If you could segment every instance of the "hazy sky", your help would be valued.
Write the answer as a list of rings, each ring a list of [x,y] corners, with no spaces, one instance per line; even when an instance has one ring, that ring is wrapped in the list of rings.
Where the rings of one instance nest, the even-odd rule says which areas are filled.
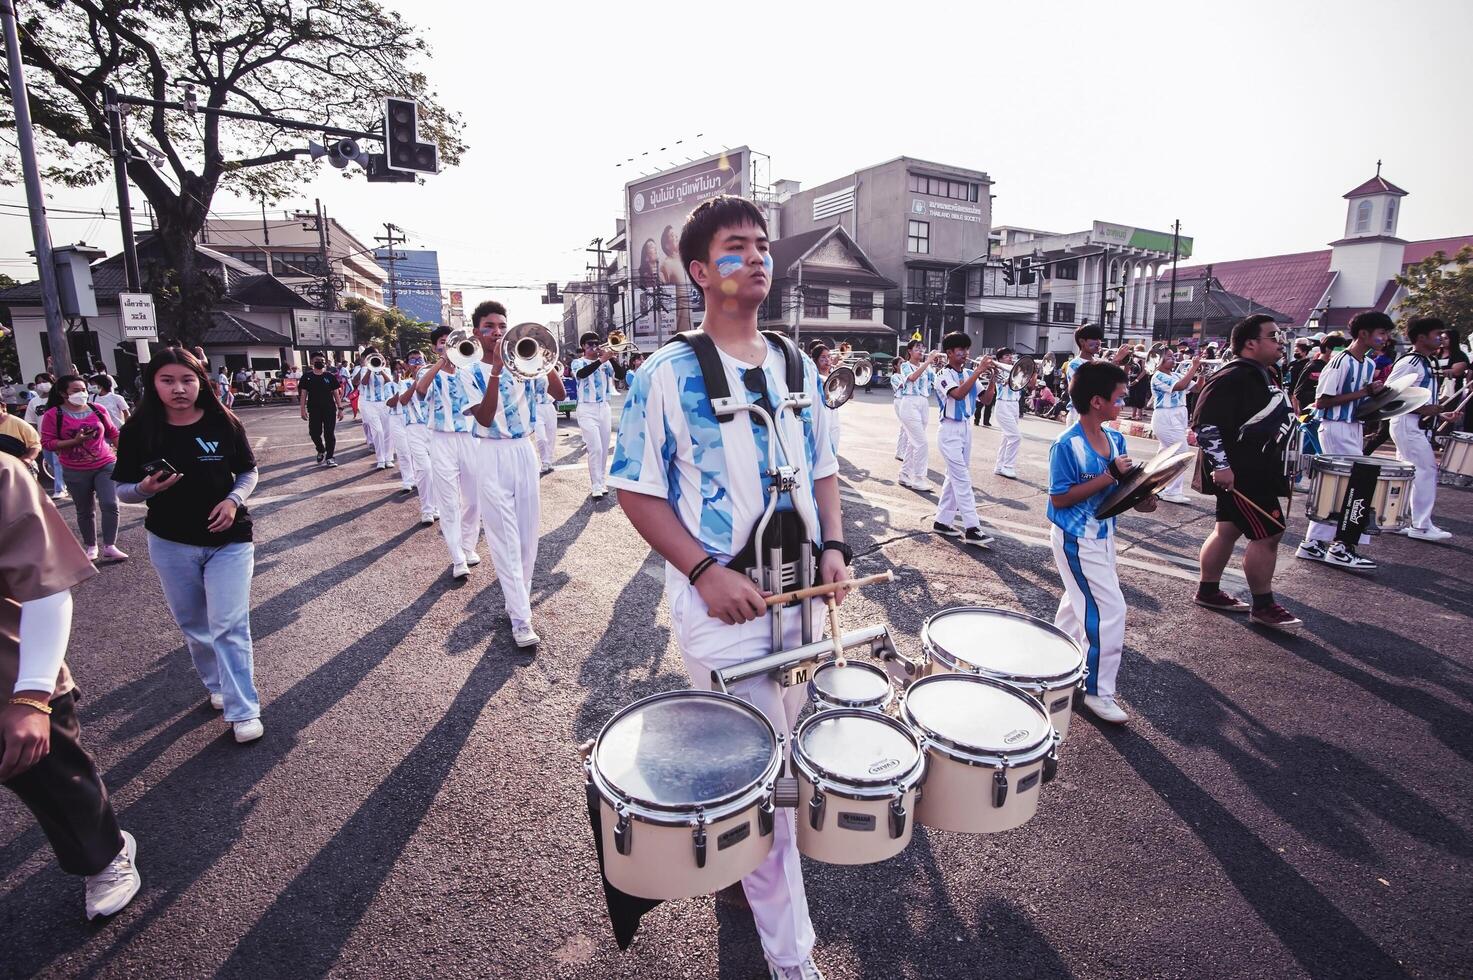
[[[1473,32],[1473,2],[1276,2],[998,3],[741,5],[639,2],[569,7],[557,3],[475,8],[461,2],[420,0],[393,5],[423,28],[435,51],[427,69],[443,99],[464,115],[469,150],[461,166],[418,185],[369,185],[328,168],[289,208],[320,196],[329,212],[365,240],[390,220],[410,231],[410,245],[438,249],[446,288],[465,288],[468,305],[491,294],[509,303],[512,322],[555,316],[532,289],[488,289],[581,277],[589,240],[611,234],[631,168],[615,165],[633,155],[651,168],[742,143],[770,156],[773,176],[813,185],[901,154],[984,170],[995,180],[995,222],[1064,231],[1082,230],[1094,219],[1166,230],[1177,217],[1206,261],[1320,248],[1341,234],[1346,191],[1371,176],[1380,157],[1385,176],[1407,190],[1399,231],[1408,240],[1473,233],[1472,152],[1465,90]],[[22,214],[0,219],[0,270],[24,278],[30,229]],[[53,220],[53,241],[119,246],[115,223]],[[115,205],[109,185],[53,194],[53,205],[92,208]],[[233,213],[249,206],[221,195],[213,209]],[[0,188],[0,201],[24,201],[23,188]]]

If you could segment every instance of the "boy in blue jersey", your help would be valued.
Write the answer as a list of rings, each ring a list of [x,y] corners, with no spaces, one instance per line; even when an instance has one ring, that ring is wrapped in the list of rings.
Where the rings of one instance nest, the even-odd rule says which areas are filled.
[[[438,362],[424,370],[415,385],[414,395],[423,401],[429,432],[430,467],[434,485],[434,500],[440,514],[440,527],[452,563],[451,576],[456,580],[468,577],[469,569],[482,561],[475,549],[480,533],[479,487],[478,480],[479,461],[472,434],[474,423],[464,412],[482,397],[469,368],[457,368],[446,355],[445,347],[450,328],[442,326],[432,331],[431,337],[438,356]],[[483,303],[475,312],[481,316],[487,314]]]
[[[1021,397],[1025,393],[1021,390],[1014,390],[1008,382],[1010,369],[1014,362],[1015,353],[1011,348],[1003,347],[998,349],[996,356],[1005,379],[998,385],[995,407],[999,427],[1003,434],[998,448],[993,474],[1016,480],[1016,464],[1021,442],[1019,426]]]
[[[376,461],[375,469],[381,470],[391,468],[394,455],[392,432],[390,428],[386,386],[392,384],[393,378],[388,366],[370,367],[368,361],[375,356],[387,364],[387,360],[371,345],[364,349],[361,362],[353,376],[353,382],[359,393],[359,404],[368,441],[375,452]]]
[[[597,333],[586,332],[580,338],[583,356],[572,361],[571,367],[577,386],[577,421],[586,447],[592,499],[601,499],[607,493],[606,480],[607,461],[611,434],[611,401],[614,388],[615,372],[610,360],[612,353],[608,347],[601,347]]]
[[[1086,651],[1087,669],[1085,706],[1101,720],[1124,724],[1129,717],[1115,700],[1116,681],[1123,648],[1126,607],[1117,576],[1113,517],[1099,521],[1094,513],[1134,464],[1126,454],[1126,438],[1103,424],[1117,419],[1126,394],[1126,373],[1116,364],[1094,361],[1076,368],[1069,395],[1080,420],[1058,436],[1050,451],[1049,500],[1047,510],[1053,556],[1065,588],[1055,618],[1055,625],[1076,639]],[[1135,508],[1146,513],[1155,509],[1155,497],[1149,497]]]
[[[981,356],[969,374],[966,369],[971,340],[965,333],[953,332],[943,337],[942,348],[947,363],[936,376],[935,397],[940,409],[938,445],[946,470],[937,513],[933,521],[933,531],[948,536],[959,536],[968,544],[986,548],[994,540],[982,532],[971,480],[970,463],[972,435],[966,423],[973,415],[978,394],[978,379],[985,372],[992,372],[993,358],[989,355]],[[963,528],[959,532],[954,525],[959,516]]]
[[[907,361],[897,364],[889,377],[894,397],[894,408],[901,425],[897,455],[902,461],[898,482],[903,487],[927,493],[934,489],[928,478],[929,445],[926,434],[926,421],[935,387],[936,375],[934,367],[925,356],[922,341],[911,341],[907,348]]]
[[[1066,402],[1068,406],[1066,425],[1074,425],[1080,420],[1070,394],[1074,375],[1081,366],[1099,358],[1104,338],[1103,329],[1098,325],[1086,322],[1074,331],[1074,339],[1079,353],[1065,365],[1063,382]],[[1123,343],[1114,355],[1113,362],[1119,366],[1129,355],[1132,349]]]
[[[772,616],[779,616],[785,649],[802,642],[799,608],[767,610],[762,592],[748,575],[732,566],[751,540],[769,497],[768,457],[771,434],[757,416],[744,411],[717,418],[694,347],[679,340],[657,350],[630,380],[609,480],[635,530],[667,561],[665,584],[673,634],[694,686],[709,690],[712,671],[772,653]],[[680,256],[689,277],[703,291],[707,313],[697,333],[710,340],[732,397],[773,407],[788,393],[788,359],[785,349],[758,331],[758,312],[768,294],[772,275],[765,218],[751,201],[723,195],[705,201],[690,214],[680,238]],[[780,412],[777,420],[794,488],[778,497],[779,508],[798,512],[815,534],[819,582],[848,580],[849,549],[844,543],[836,461],[829,429],[831,413],[821,399],[816,368],[810,359],[794,352],[801,362],[803,389],[815,397],[807,409]],[[742,880],[772,977],[781,980],[822,980],[812,957],[814,935],[804,891],[793,812],[780,807],[775,814],[773,847],[758,869]],[[731,693],[752,703],[784,734],[790,733],[804,702],[801,687],[785,689],[769,674],[731,685]]]
[[[1200,356],[1193,358],[1183,371],[1178,371],[1175,353],[1170,348],[1162,349],[1159,364],[1150,381],[1153,408],[1152,428],[1162,451],[1187,442],[1188,411],[1186,406],[1187,394],[1193,383],[1200,367]],[[1191,500],[1182,491],[1189,472],[1184,470],[1161,494],[1159,499],[1176,504],[1188,504]]]

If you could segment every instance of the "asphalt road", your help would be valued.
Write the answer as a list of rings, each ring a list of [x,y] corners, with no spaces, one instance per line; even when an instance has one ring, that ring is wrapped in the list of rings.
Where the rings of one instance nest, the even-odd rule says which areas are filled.
[[[660,906],[627,953],[616,950],[603,913],[575,750],[615,710],[648,693],[686,686],[661,595],[660,567],[610,499],[591,503],[576,424],[561,423],[557,471],[543,479],[543,531],[533,605],[543,644],[533,657],[514,650],[489,560],[455,585],[436,529],[418,526],[416,505],[366,462],[360,434],[346,430],[338,470],[316,468],[304,427],[289,410],[254,410],[243,415],[260,457],[253,623],[266,738],[241,748],[206,703],[146,557],[140,508],[126,508],[121,545],[135,556],[79,588],[71,662],[83,688],[82,721],[124,826],[137,836],[144,889],[128,910],[102,925],[83,920],[80,883],[61,874],[28,814],[10,794],[0,795],[0,971],[9,976],[744,978],[764,975],[750,915],[730,893]],[[805,865],[821,965],[830,977],[1444,977],[1469,974],[1473,839],[1473,493],[1443,490],[1437,521],[1457,535],[1450,547],[1383,536],[1372,547],[1383,568],[1370,578],[1295,561],[1284,547],[1277,592],[1307,623],[1297,635],[1270,634],[1190,605],[1196,550],[1211,521],[1205,501],[1121,520],[1121,575],[1130,610],[1120,691],[1134,721],[1120,730],[1078,720],[1035,820],[1008,833],[982,837],[919,829],[905,854],[878,866]],[[878,393],[844,408],[843,495],[859,573],[894,568],[897,581],[846,601],[845,625],[888,621],[904,651],[916,653],[923,619],[949,603],[984,603],[1051,617],[1061,588],[1046,546],[1043,460],[1058,426],[1028,419],[1019,482],[991,476],[996,429],[977,429],[973,468],[984,517],[1000,538],[985,554],[926,533],[934,502],[895,484],[894,415]],[[1302,504],[1296,501],[1290,536],[1303,532]]]

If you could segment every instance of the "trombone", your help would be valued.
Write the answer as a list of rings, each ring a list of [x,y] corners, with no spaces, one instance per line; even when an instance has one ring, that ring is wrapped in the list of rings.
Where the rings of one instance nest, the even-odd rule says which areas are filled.
[[[611,354],[640,353],[640,349],[636,342],[628,339],[623,331],[615,329],[610,331],[604,343],[600,345],[599,350],[608,350]]]

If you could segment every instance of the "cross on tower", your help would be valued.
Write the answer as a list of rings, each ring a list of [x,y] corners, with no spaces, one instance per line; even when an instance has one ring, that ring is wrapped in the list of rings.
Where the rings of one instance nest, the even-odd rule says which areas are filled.
[[[1382,162],[1379,158],[1376,162],[1376,176],[1379,177],[1382,164]]]

